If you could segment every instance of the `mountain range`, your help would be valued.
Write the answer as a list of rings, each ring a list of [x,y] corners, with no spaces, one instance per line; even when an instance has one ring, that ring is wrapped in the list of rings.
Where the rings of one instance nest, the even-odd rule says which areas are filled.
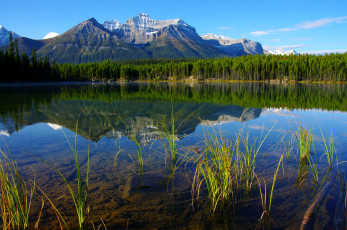
[[[261,44],[247,39],[234,39],[213,34],[209,34],[200,36],[196,31],[196,29],[180,19],[158,20],[151,19],[147,14],[141,13],[122,24],[116,20],[109,20],[101,24],[93,18],[84,21],[62,34],[51,33],[42,40],[36,40],[24,37],[20,37],[18,41],[18,46],[19,50],[31,55],[33,47],[37,52],[37,56],[46,56],[62,63],[67,62],[76,63],[98,61],[109,59],[117,60],[136,59],[163,58],[201,58],[224,57],[230,57],[253,54],[263,54],[264,52]],[[2,46],[3,51],[8,46]]]
[[[21,114],[20,121],[16,121],[9,116],[1,116],[0,127],[0,135],[9,136],[28,126],[40,123],[47,123],[50,128],[57,130],[63,126],[73,131],[76,126],[77,119],[79,123],[79,135],[97,142],[103,137],[116,137],[127,136],[130,140],[132,135],[136,136],[136,140],[142,145],[146,145],[151,141],[158,138],[162,135],[160,127],[170,130],[171,127],[170,118],[173,115],[175,119],[175,136],[180,139],[194,132],[197,126],[201,124],[209,125],[214,124],[220,124],[234,122],[244,122],[258,118],[263,110],[260,108],[249,108],[233,105],[212,105],[208,103],[201,103],[197,104],[187,103],[177,103],[173,105],[169,102],[159,102],[143,101],[139,102],[119,101],[110,104],[105,102],[95,101],[64,100],[62,101],[57,101],[54,106],[47,108],[41,108],[39,114],[32,110]],[[116,111],[120,116],[114,116],[110,115]],[[80,111],[84,111],[83,115]]]

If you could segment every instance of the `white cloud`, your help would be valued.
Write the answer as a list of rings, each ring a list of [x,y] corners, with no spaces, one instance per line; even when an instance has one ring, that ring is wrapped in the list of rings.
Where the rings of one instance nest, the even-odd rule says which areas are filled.
[[[279,42],[283,39],[272,39],[269,41],[275,42]]]
[[[284,49],[294,49],[306,47],[308,45],[300,44],[298,45],[291,45],[279,46],[279,48]]]
[[[318,28],[329,24],[332,23],[336,22],[337,23],[342,23],[347,22],[344,20],[347,20],[347,16],[343,17],[327,18],[317,20],[315,21],[308,21],[302,22],[295,26],[298,28],[307,29]]]
[[[248,129],[261,130],[265,130],[265,126],[254,125],[250,125],[249,127],[248,125]]]
[[[272,30],[268,30],[270,31],[255,31],[250,33],[251,35],[256,36],[267,35],[271,33],[272,32],[274,31]]]
[[[262,31],[255,31],[250,33],[251,35],[256,36],[268,35],[276,32],[285,32],[297,30],[297,28],[283,28],[279,29],[272,30]]]
[[[347,16],[343,16],[345,17],[325,18],[313,21],[307,21],[301,22],[294,27],[292,28],[285,28],[275,29],[263,31],[255,31],[250,33],[250,35],[257,36],[267,35],[272,34],[278,32],[285,32],[294,31],[302,29],[307,29],[318,28],[333,23],[347,23]]]
[[[335,43],[330,44],[332,45],[346,45],[346,43],[344,42],[339,42]]]
[[[218,29],[225,30],[229,30],[233,29],[233,27],[229,27],[222,26],[218,27]]]
[[[282,32],[294,31],[298,29],[296,28],[280,28],[282,29],[277,29],[277,31]]]
[[[271,46],[263,45],[263,48],[267,50],[275,50],[279,49],[281,50],[292,49],[296,49],[306,47],[307,45],[302,44],[298,44],[296,45],[292,45],[276,46]]]
[[[269,50],[276,49],[276,47],[266,45],[262,45],[263,49]]]

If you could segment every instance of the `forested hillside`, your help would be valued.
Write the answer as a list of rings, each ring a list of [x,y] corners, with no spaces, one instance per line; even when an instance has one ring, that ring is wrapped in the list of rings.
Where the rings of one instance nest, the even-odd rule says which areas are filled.
[[[282,79],[298,81],[334,81],[338,82],[347,80],[347,53],[341,54],[313,55],[304,54],[296,55],[253,55],[231,58],[199,59],[152,59],[128,61],[114,61],[108,60],[97,63],[71,64],[58,64],[51,60],[41,58],[38,60],[34,49],[30,59],[25,53],[19,54],[15,41],[10,44],[9,49],[5,52],[0,52],[1,82],[22,82],[45,81],[82,81],[99,80],[103,81],[110,80],[183,80],[189,78],[200,80],[234,80],[265,81],[275,79]]]

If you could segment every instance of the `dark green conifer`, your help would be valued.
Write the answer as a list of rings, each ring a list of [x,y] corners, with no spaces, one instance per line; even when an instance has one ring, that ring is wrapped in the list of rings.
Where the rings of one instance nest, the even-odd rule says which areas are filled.
[[[8,53],[10,57],[14,57],[14,44],[12,34],[12,32],[10,32],[9,37],[9,42],[10,42],[9,44]]]

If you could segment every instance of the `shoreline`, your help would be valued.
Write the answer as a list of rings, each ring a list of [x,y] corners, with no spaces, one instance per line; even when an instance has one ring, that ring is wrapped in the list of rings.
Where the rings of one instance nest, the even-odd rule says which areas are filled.
[[[347,84],[347,81],[341,81],[337,82],[333,81],[295,81],[273,80],[260,81],[244,80],[224,80],[210,79],[206,80],[188,79],[184,79],[180,80],[136,80],[132,81],[126,80],[111,80],[103,81],[99,80],[95,81],[65,81],[43,82],[16,82],[0,83],[0,87],[15,86],[30,86],[53,85],[73,85],[94,84],[98,84],[119,83],[259,83],[279,85],[298,84],[335,84],[340,85]]]

